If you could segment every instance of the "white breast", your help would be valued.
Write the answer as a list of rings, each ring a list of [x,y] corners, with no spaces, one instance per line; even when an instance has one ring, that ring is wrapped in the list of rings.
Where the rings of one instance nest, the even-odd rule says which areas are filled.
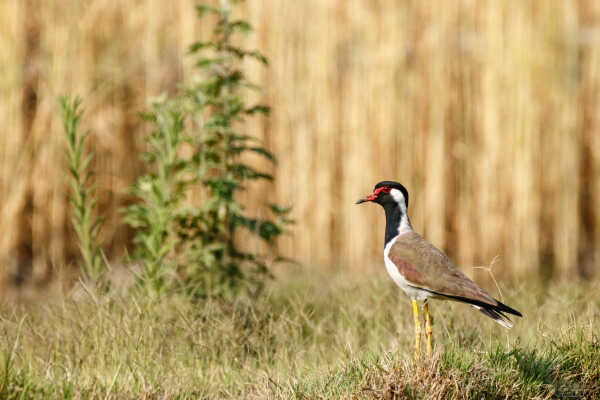
[[[425,300],[430,297],[432,297],[431,293],[425,290],[420,289],[410,285],[406,280],[400,273],[394,263],[389,259],[388,255],[391,248],[397,239],[401,235],[398,235],[393,239],[388,242],[384,249],[384,258],[386,269],[388,273],[392,279],[405,293],[409,297],[414,300]]]

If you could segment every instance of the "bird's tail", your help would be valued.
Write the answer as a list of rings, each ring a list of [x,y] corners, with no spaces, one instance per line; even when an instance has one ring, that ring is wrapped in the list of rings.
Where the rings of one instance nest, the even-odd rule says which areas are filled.
[[[492,308],[486,308],[476,305],[472,305],[477,309],[487,316],[491,318],[496,322],[502,326],[507,329],[511,329],[513,325],[511,319],[502,312]]]
[[[472,299],[457,296],[445,295],[441,295],[452,300],[464,302],[470,304],[484,314],[505,328],[510,329],[513,325],[510,319],[506,314],[510,314],[522,317],[522,314],[518,311],[504,304],[497,300],[492,298],[496,303],[495,305]]]
[[[473,304],[473,306],[486,315],[502,326],[508,329],[512,328],[513,325],[510,319],[506,314],[512,314],[517,316],[522,317],[522,314],[518,311],[504,304],[499,301],[494,299],[497,304],[495,305],[490,305],[483,303]]]

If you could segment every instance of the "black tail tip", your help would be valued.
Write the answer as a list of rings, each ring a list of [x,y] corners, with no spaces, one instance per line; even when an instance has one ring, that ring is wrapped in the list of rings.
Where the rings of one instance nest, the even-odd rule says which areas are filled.
[[[497,300],[496,299],[497,303],[498,303],[496,307],[495,307],[497,311],[499,311],[514,315],[520,317],[522,317],[522,313],[504,304]]]

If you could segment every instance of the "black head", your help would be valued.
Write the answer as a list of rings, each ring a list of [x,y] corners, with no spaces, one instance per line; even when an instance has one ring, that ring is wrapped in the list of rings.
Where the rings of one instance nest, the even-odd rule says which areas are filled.
[[[386,207],[386,205],[398,204],[400,202],[404,201],[404,207],[408,208],[408,201],[409,197],[408,192],[402,184],[394,181],[382,181],[375,185],[372,193],[356,202],[358,204],[365,202],[374,202]]]

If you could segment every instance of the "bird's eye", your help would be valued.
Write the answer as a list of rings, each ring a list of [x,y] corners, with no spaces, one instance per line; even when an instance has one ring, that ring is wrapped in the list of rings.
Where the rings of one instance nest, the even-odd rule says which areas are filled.
[[[384,194],[389,194],[387,193],[391,192],[392,188],[388,186],[383,186],[378,189],[377,188],[377,193]]]
[[[377,188],[373,193],[375,196],[383,194],[389,194],[391,190],[392,189],[388,186],[382,186],[384,187]]]

